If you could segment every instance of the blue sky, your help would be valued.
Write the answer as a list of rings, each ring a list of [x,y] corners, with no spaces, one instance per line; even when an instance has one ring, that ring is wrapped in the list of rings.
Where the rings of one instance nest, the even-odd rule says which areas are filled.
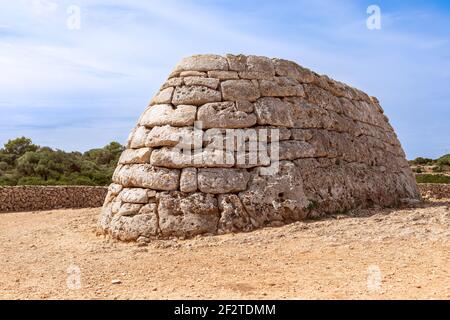
[[[0,145],[11,138],[24,135],[32,138],[35,143],[71,151],[103,146],[113,140],[123,142],[153,95],[175,65],[182,57],[197,53],[243,53],[285,58],[295,61],[313,70],[357,87],[379,98],[410,159],[418,156],[437,157],[450,151],[450,1],[377,1],[293,0],[279,1],[257,0],[148,0],[88,0],[20,0],[16,1],[0,0]],[[367,7],[374,4],[381,8],[381,30],[370,30],[366,27]],[[68,8],[71,4],[81,8],[81,27],[78,31],[67,28]]]

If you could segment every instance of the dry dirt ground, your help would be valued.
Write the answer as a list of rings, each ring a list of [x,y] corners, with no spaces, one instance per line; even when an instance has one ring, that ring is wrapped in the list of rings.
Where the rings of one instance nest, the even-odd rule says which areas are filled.
[[[359,211],[347,216],[336,216],[326,220],[301,222],[279,228],[258,230],[252,233],[198,238],[190,240],[155,241],[147,247],[140,247],[136,244],[119,243],[95,236],[95,224],[101,209],[61,210],[56,211],[2,214],[0,225],[0,299],[216,299],[393,299],[403,298],[410,299],[450,299],[450,201],[429,202],[418,208],[394,210],[373,210]]]

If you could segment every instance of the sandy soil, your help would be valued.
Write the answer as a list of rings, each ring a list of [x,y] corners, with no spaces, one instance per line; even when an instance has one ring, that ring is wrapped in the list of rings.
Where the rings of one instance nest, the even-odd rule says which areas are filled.
[[[353,216],[337,216],[327,220],[300,222],[280,228],[260,230],[252,233],[199,238],[181,241],[155,241],[147,247],[120,243],[95,236],[95,226],[100,209],[63,210],[46,212],[2,214],[0,227],[0,299],[191,299],[196,298],[241,299],[358,299],[425,298],[450,299],[450,202],[441,201],[425,204],[422,208],[395,210],[373,210],[355,212]]]

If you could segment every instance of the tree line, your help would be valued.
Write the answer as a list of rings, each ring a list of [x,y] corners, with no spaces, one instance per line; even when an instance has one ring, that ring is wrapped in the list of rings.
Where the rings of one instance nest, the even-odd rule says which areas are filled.
[[[0,151],[0,185],[7,185],[11,186],[20,185],[82,185],[103,186],[109,184],[121,153],[125,148],[117,142],[112,142],[103,148],[93,149],[83,153],[79,152],[68,152],[48,147],[44,147],[34,144],[30,138],[22,137],[9,140]]]

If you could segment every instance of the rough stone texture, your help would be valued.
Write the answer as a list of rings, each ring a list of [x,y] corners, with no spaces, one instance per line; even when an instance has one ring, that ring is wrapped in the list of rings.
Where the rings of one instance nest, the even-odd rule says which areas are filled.
[[[160,89],[130,135],[127,147],[113,176],[113,184],[109,187],[99,222],[99,229],[115,238],[125,241],[154,238],[191,237],[195,235],[247,231],[266,226],[276,226],[307,218],[319,217],[360,207],[389,206],[420,201],[421,197],[399,141],[378,100],[356,89],[324,76],[319,75],[291,61],[254,56],[232,55],[197,55],[183,59]],[[279,159],[272,159],[269,155],[275,156],[279,150]]]
[[[174,108],[173,106],[166,104],[162,105],[156,105],[149,108],[143,115],[140,121],[140,125],[147,127],[161,126],[168,125],[177,127],[188,126],[192,126],[195,120],[197,109],[195,106],[189,105],[181,105]]]
[[[105,201],[108,192],[108,188],[104,187],[97,187],[59,186],[10,186],[6,187],[0,187],[0,212],[15,212],[59,209],[72,208],[90,208],[101,207]],[[111,197],[116,197],[121,190],[122,186],[111,184],[109,190]]]
[[[138,149],[128,149],[123,152],[119,160],[119,164],[143,164],[148,163],[150,159],[151,149],[149,148],[142,148]]]
[[[251,127],[256,124],[257,120],[255,115],[253,113],[249,114],[243,111],[238,110],[235,103],[231,102],[221,102],[219,103],[212,103],[206,104],[199,108],[197,116],[198,121],[203,121],[203,129],[218,128],[228,128],[232,129],[239,128],[246,128]]]
[[[421,193],[424,198],[430,199],[450,199],[450,184],[420,184],[419,186]]]
[[[258,88],[252,81],[248,80],[228,80],[221,83],[221,87],[223,98],[224,100],[235,101],[244,100],[251,101],[255,101],[260,97],[260,93]]]
[[[178,87],[175,89],[174,96],[172,102],[175,105],[193,105],[198,106],[206,103],[213,102],[217,102],[221,101],[221,95],[220,91],[217,91],[204,86],[186,86],[182,87]]]

